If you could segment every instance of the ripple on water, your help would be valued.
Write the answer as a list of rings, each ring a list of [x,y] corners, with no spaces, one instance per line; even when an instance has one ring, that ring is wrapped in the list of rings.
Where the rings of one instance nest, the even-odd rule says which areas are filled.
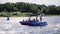
[[[10,18],[13,19],[9,21],[5,20],[7,18],[3,19],[5,18],[1,19],[3,18],[0,18],[1,22],[0,20],[0,34],[60,34],[60,19],[59,21],[60,16],[59,18],[55,17],[43,17],[43,21],[47,21],[48,23],[48,25],[44,27],[40,27],[28,26],[21,25],[19,22],[20,20],[23,21],[21,20],[25,18],[25,17],[21,18]],[[28,18],[26,18],[26,19],[27,19]],[[3,22],[3,20],[4,20],[4,21]]]

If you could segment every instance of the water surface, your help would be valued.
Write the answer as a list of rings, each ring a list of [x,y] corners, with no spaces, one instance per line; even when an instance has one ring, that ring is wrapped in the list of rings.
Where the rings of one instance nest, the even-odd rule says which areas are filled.
[[[27,21],[29,17],[10,17],[10,18],[9,22],[7,19],[6,21],[6,17],[0,17],[0,34],[60,34],[60,16],[45,16],[43,17],[43,21],[44,21],[48,23],[48,25],[44,27],[42,27],[38,26],[40,27],[35,26],[37,27],[33,26],[28,26],[22,25],[18,22],[21,21],[24,19],[26,20],[27,18]],[[34,17],[30,18],[32,19],[36,18]],[[39,17],[38,18],[39,20]]]

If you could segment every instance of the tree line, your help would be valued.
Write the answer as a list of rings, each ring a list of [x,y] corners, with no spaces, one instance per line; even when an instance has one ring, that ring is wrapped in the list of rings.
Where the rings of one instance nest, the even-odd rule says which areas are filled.
[[[27,13],[31,13],[35,15],[35,14],[38,15],[42,12],[44,14],[60,14],[60,6],[51,5],[45,6],[47,5],[42,5],[29,3],[20,2],[12,3],[6,2],[8,3],[2,4],[0,4],[0,12],[16,12]]]

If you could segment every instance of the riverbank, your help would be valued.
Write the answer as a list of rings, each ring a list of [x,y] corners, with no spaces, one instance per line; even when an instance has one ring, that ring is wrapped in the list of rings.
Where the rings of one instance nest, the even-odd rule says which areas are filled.
[[[0,12],[0,17],[8,17],[6,16],[15,17],[29,17],[27,16],[32,15],[32,13],[27,13],[15,12]],[[56,15],[58,14],[53,15],[51,14],[47,15],[49,14],[44,15],[46,14],[42,15],[45,16],[60,16],[60,14]],[[38,14],[38,16],[39,16],[39,15]]]
[[[32,13],[27,13],[15,12],[0,12],[0,17],[4,17],[8,16],[13,17],[25,17],[29,15],[30,14]]]

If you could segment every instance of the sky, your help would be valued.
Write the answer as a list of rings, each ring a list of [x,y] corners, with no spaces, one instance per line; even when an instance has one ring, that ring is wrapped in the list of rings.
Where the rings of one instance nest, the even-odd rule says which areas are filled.
[[[42,5],[40,4],[49,5],[53,5],[60,6],[60,0],[0,0],[0,3],[4,3],[9,2],[14,3],[18,2],[22,2],[33,3],[39,4]]]

